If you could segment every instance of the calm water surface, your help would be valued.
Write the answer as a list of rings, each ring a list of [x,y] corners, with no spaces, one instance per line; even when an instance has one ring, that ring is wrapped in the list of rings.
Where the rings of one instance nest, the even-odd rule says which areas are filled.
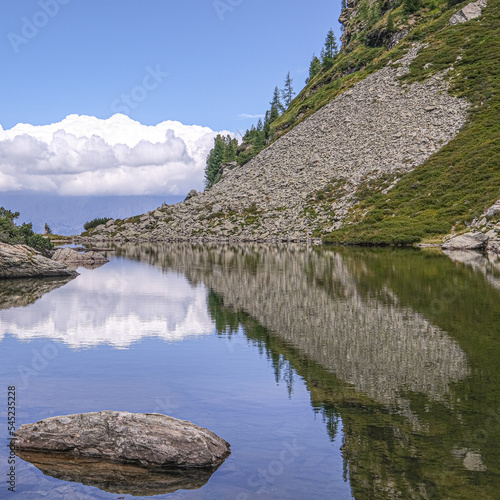
[[[492,262],[480,257],[461,256],[459,263],[439,253],[408,250],[313,249],[305,247],[162,245],[126,245],[118,248],[109,264],[94,270],[80,269],[81,275],[73,280],[0,281],[0,382],[7,402],[7,386],[16,386],[17,426],[55,415],[106,410],[165,413],[211,429],[230,443],[232,453],[217,471],[197,483],[181,477],[175,488],[165,487],[159,477],[136,478],[121,471],[104,472],[96,467],[73,473],[16,458],[16,494],[7,491],[8,447],[0,447],[0,498],[98,499],[133,498],[212,499],[496,499],[500,490],[500,275]],[[7,444],[6,403],[0,413],[4,422],[0,436]]]

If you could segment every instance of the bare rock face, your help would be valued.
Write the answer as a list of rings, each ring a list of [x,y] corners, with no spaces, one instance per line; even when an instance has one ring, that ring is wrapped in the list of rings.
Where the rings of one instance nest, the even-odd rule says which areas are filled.
[[[32,248],[25,245],[11,245],[0,242],[0,279],[21,278],[55,277],[60,276],[74,277],[79,274],[62,263],[56,262],[44,256]]]
[[[443,250],[481,250],[485,248],[488,242],[488,237],[483,233],[479,232],[475,233],[469,232],[452,238],[445,242],[442,246]]]
[[[69,247],[57,249],[52,257],[52,260],[63,263],[72,268],[81,267],[88,267],[92,268],[100,266],[110,261],[108,259],[98,252],[92,251],[80,253]]]
[[[478,0],[478,1],[470,3],[453,15],[451,16],[449,25],[454,25],[466,22],[472,19],[480,17],[482,13],[482,9],[487,6],[487,0]]]
[[[152,469],[191,468],[217,468],[230,453],[229,444],[212,432],[190,422],[159,414],[142,414],[114,411],[97,412],[47,418],[36,423],[22,425],[16,432],[12,445],[16,450],[49,453],[63,453],[73,457],[86,457],[110,462],[130,464]]]
[[[200,193],[195,189],[191,189],[193,190],[190,190],[186,197],[184,201],[186,201],[190,199],[199,195]]]

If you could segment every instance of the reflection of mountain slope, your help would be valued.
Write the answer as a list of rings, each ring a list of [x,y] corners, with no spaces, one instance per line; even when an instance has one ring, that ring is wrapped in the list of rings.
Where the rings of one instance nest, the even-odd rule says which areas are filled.
[[[320,414],[331,438],[342,425],[344,471],[355,499],[461,499],[496,498],[499,460],[498,441],[498,347],[490,334],[498,339],[498,296],[491,293],[487,281],[471,272],[459,272],[449,259],[422,252],[342,249],[336,251],[298,247],[232,246],[218,247],[174,245],[131,246],[121,249],[122,254],[171,270],[183,271],[192,283],[204,283],[214,291],[208,296],[211,314],[221,335],[236,337],[227,345],[238,350],[239,326],[243,326],[246,338],[272,361],[277,380],[292,381],[286,372],[293,369],[307,384],[313,408]],[[460,346],[467,346],[467,357]],[[469,457],[475,460],[472,470]]]
[[[338,253],[319,254],[300,248],[293,252],[277,248],[217,247],[205,250],[200,247],[165,245],[162,251],[149,251],[147,259],[153,254],[165,259],[166,268],[181,269],[192,282],[202,281],[223,298],[225,305],[247,312],[259,322],[341,379],[380,403],[398,405],[401,411],[406,412],[407,404],[400,396],[401,391],[422,392],[431,399],[440,400],[449,392],[449,385],[464,378],[468,374],[465,355],[457,343],[413,310],[385,304],[374,298],[363,298],[358,292],[353,279]],[[129,254],[139,251],[130,247]]]
[[[453,251],[443,252],[453,261],[464,264],[485,275],[492,286],[500,290],[500,256],[492,253],[483,254],[475,251],[458,251]]]
[[[43,278],[27,279],[1,280],[0,297],[0,309],[9,309],[13,307],[24,307],[35,302],[44,295],[70,282],[75,277]]]
[[[180,340],[188,336],[210,334],[214,329],[207,311],[205,287],[190,285],[182,275],[172,272],[162,274],[153,268],[135,263],[122,263],[118,271],[112,264],[96,270],[85,272],[65,288],[44,297],[24,310],[22,316],[14,311],[3,311],[0,317],[1,334],[10,333],[23,340],[44,337],[62,341],[73,347],[85,347],[105,343],[120,348],[126,347],[146,336],[156,336],[168,341]]]

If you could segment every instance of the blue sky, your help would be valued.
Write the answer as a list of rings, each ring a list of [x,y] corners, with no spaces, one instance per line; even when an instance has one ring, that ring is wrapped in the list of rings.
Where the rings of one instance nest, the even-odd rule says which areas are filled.
[[[267,110],[275,86],[281,87],[289,70],[297,93],[303,87],[312,55],[320,53],[327,32],[332,26],[339,38],[340,0],[292,1],[276,0],[3,0],[0,7],[0,60],[2,64],[0,87],[0,192],[35,191],[67,196],[86,195],[162,195],[181,196],[192,188],[202,189],[205,158],[217,132],[244,132]]]
[[[3,0],[0,10],[0,54],[3,76],[0,81],[0,123],[5,130],[20,122],[42,125],[60,121],[70,114],[92,115],[105,120],[120,106],[129,108],[128,116],[145,124],[152,125],[165,120],[177,120],[183,123],[207,126],[214,130],[247,128],[253,121],[239,118],[245,114],[253,115],[264,113],[276,85],[281,87],[287,72],[291,72],[296,90],[302,89],[313,51],[319,54],[329,27],[333,27],[338,36],[339,1],[323,0],[292,2],[287,0]],[[117,100],[142,84],[149,68],[160,72],[158,85],[142,100],[133,102],[135,109]],[[23,37],[23,28],[32,38]],[[26,44],[14,35],[25,38]],[[43,4],[50,14],[44,14]]]

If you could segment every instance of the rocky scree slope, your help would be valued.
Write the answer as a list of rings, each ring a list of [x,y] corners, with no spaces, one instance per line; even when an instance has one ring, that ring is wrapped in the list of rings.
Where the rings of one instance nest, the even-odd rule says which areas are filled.
[[[170,206],[164,205],[155,211],[129,219],[109,222],[92,230],[90,237],[117,240],[147,240],[226,239],[245,241],[275,240],[284,241],[304,241],[340,229],[345,223],[356,224],[352,217],[362,193],[376,183],[379,192],[391,199],[390,191],[405,175],[424,163],[445,145],[455,138],[466,121],[468,104],[466,100],[448,94],[448,74],[453,71],[453,63],[423,80],[405,84],[400,78],[409,73],[411,63],[427,45],[420,43],[408,43],[408,50],[402,58],[385,66],[352,86],[318,111],[298,124],[248,163],[225,171],[222,180],[204,193],[191,193],[184,202]],[[361,219],[370,211],[368,207],[356,215]]]
[[[455,136],[465,121],[467,102],[447,94],[444,75],[438,74],[424,83],[401,85],[397,78],[408,71],[408,66],[419,50],[415,45],[402,60],[369,76],[300,124],[245,165],[226,172],[222,180],[205,193],[196,195],[177,205],[165,206],[140,218],[116,221],[97,227],[92,235],[131,240],[142,238],[160,240],[200,237],[228,238],[245,240],[274,239],[300,241],[310,238],[316,229],[332,230],[341,226],[343,218],[355,200],[354,194],[361,183],[385,173],[403,173],[420,164]],[[321,202],[318,190],[324,190],[334,201]]]

